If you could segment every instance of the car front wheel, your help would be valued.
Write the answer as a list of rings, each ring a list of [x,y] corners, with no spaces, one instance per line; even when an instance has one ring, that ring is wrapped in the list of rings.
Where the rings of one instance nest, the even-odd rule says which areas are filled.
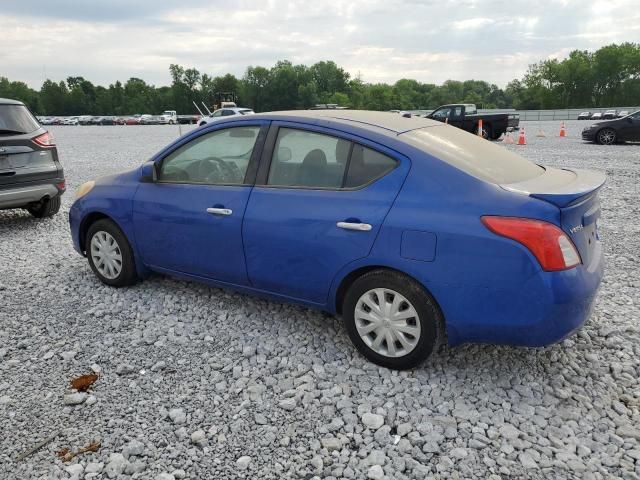
[[[616,132],[612,129],[606,128],[599,131],[597,135],[597,139],[599,144],[606,145],[613,145],[616,141]]]
[[[111,286],[120,287],[134,284],[138,280],[132,249],[125,235],[113,221],[106,219],[102,219],[92,224],[88,230],[85,243],[87,256],[91,269],[102,282]]]
[[[353,343],[362,354],[371,361],[384,367],[401,370],[415,367],[428,358],[444,336],[443,318],[440,310],[432,296],[419,284],[412,279],[400,273],[386,270],[375,270],[360,277],[351,285],[345,297],[342,310],[346,328]]]

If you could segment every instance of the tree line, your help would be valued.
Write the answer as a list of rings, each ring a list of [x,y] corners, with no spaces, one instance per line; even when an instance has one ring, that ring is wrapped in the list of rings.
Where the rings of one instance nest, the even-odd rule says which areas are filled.
[[[441,86],[404,78],[392,84],[364,82],[359,76],[353,77],[333,61],[321,61],[310,66],[296,65],[287,60],[279,61],[272,67],[249,66],[241,79],[229,74],[213,77],[196,69],[173,64],[169,68],[172,85],[157,87],[133,76],[124,83],[117,81],[107,87],[96,85],[81,76],[69,77],[64,81],[45,80],[39,90],[32,89],[25,83],[0,76],[0,97],[22,100],[38,115],[124,115],[138,113],[158,113],[167,109],[177,110],[181,114],[196,113],[192,102],[203,102],[210,107],[214,104],[216,92],[236,92],[239,105],[262,111],[308,108],[320,103],[333,103],[357,109],[381,110],[400,109],[431,109],[446,103],[474,103],[484,108],[543,109],[630,106],[640,104],[640,43],[609,44],[593,52],[575,49],[564,60],[550,59],[531,65],[523,78],[511,81],[504,89],[482,80],[447,80]]]

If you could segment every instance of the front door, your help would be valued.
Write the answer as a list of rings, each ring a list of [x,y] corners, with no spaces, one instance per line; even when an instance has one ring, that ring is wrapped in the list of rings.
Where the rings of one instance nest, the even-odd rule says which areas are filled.
[[[172,271],[205,277],[228,283],[246,285],[247,279],[241,231],[243,216],[253,184],[250,165],[258,160],[260,146],[258,141],[261,125],[236,124],[233,128],[226,126],[200,135],[170,152],[159,162],[157,181],[150,183],[141,183],[134,199],[133,211],[136,241],[144,263],[153,269]]]
[[[265,152],[273,151],[267,176],[253,190],[246,210],[243,231],[249,280],[254,287],[289,297],[325,305],[332,280],[344,266],[369,254],[382,223],[405,178],[409,168],[407,159],[381,147],[377,149],[354,142],[330,130],[275,122],[272,127],[277,133],[270,133]]]
[[[640,141],[640,112],[636,112],[628,117],[618,121],[621,126],[619,127],[621,139],[631,141]]]

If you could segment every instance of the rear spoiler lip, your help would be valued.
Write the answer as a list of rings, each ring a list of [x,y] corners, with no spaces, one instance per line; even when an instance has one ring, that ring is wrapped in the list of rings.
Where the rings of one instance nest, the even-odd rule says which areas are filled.
[[[606,174],[598,171],[568,168],[560,169],[549,167],[545,167],[545,173],[532,179],[510,184],[501,184],[500,187],[508,191],[525,195],[552,203],[561,208],[567,207],[584,199],[585,196],[592,196],[603,186],[606,181]],[[574,180],[560,186],[554,186],[550,187],[545,185],[552,176],[564,170],[573,173],[576,175]]]

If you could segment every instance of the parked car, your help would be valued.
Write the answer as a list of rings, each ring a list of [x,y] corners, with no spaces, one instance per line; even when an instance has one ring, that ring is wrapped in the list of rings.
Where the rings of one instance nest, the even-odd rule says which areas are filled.
[[[617,117],[617,113],[616,110],[607,110],[602,116],[603,119],[613,119]]]
[[[233,107],[231,108],[222,108],[214,111],[211,115],[204,117],[200,118],[199,126],[202,126],[208,123],[219,120],[222,118],[237,115],[251,115],[256,113],[253,110],[248,108]]]
[[[588,120],[592,118],[592,116],[591,112],[587,111],[583,112],[582,112],[578,115],[577,120]]]
[[[142,125],[156,125],[160,123],[158,117],[152,115],[146,114],[139,116],[139,123]]]
[[[124,123],[126,125],[139,125],[140,123],[140,117],[132,116],[134,117],[129,117],[125,118]]]
[[[318,308],[342,316],[353,343],[369,360],[390,368],[410,368],[424,360],[445,337],[452,346],[470,341],[539,346],[560,341],[577,330],[588,317],[603,273],[602,248],[597,232],[598,191],[606,179],[603,173],[567,168],[542,167],[510,151],[461,130],[419,117],[408,118],[383,112],[323,110],[236,115],[190,131],[134,170],[82,184],[68,216],[75,249],[87,258],[91,269],[104,284],[119,287],[133,284],[152,271]]]
[[[640,110],[622,118],[604,121],[594,124],[586,128],[582,132],[582,138],[587,141],[594,142],[604,145],[609,145],[626,141],[640,141]]]
[[[441,106],[426,116],[428,118],[449,124],[469,132],[476,133],[479,127],[479,120],[483,119],[483,125],[482,136],[486,139],[497,139],[508,130],[510,121],[510,114],[505,113],[483,114],[478,114],[476,106],[472,104],[450,104]]]
[[[623,111],[619,111],[617,116],[619,117],[617,118],[622,118],[628,115],[629,115],[629,111],[625,110],[621,110]]]
[[[70,125],[75,126],[79,125],[79,122],[78,117],[68,117],[63,119],[62,118],[61,124],[64,125]]]
[[[602,119],[602,113],[600,112],[595,112],[591,117],[592,120],[597,120]]]
[[[63,169],[59,161],[56,145],[51,134],[41,126],[30,111],[22,102],[0,98],[0,210],[20,208],[26,209],[34,217],[41,218],[55,215],[60,210],[60,198],[66,189]]]
[[[93,117],[90,115],[81,115],[83,116],[79,116],[78,119],[80,125],[91,125],[92,123]]]
[[[183,124],[197,124],[200,120],[201,116],[199,115],[178,115],[178,123]]]

